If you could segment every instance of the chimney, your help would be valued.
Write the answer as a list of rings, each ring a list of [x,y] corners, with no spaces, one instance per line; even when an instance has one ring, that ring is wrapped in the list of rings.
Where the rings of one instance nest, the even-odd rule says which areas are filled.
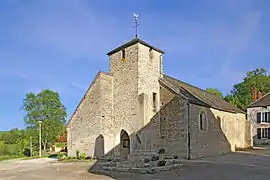
[[[252,89],[252,101],[256,101],[257,99],[257,91],[255,87],[253,88]]]
[[[263,95],[261,91],[259,91],[258,94],[258,99],[261,99]]]

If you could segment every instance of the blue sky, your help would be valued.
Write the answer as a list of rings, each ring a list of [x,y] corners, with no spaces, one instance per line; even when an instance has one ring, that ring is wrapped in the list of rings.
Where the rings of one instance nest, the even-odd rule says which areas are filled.
[[[138,13],[140,21],[139,37],[151,44],[165,51],[164,62],[164,69],[165,73],[202,88],[212,87],[217,88],[225,94],[231,90],[233,85],[241,81],[246,72],[257,67],[263,67],[270,70],[270,27],[269,23],[270,15],[270,1],[266,0],[218,0],[183,0],[179,1],[145,0],[128,1],[98,0],[64,0],[0,0],[0,80],[1,84],[0,93],[0,130],[8,130],[14,127],[23,128],[24,124],[23,120],[24,112],[19,111],[24,97],[27,92],[37,93],[46,88],[59,92],[63,103],[66,106],[69,118],[98,71],[108,71],[109,65],[109,60],[106,53],[110,50],[133,38],[134,34],[132,12]]]

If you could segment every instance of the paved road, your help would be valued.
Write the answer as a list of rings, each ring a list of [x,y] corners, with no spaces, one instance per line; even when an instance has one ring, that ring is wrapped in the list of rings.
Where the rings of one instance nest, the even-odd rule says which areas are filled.
[[[127,179],[136,180],[140,179],[144,180],[153,179],[159,180],[164,179],[177,180],[181,179],[188,180],[207,180],[211,179],[228,180],[254,180],[269,179],[270,175],[270,156],[241,153],[232,153],[221,156],[206,158],[202,160],[183,162],[184,166],[174,170],[151,175],[146,175],[127,173],[111,172],[107,172],[107,176],[94,174],[87,172],[87,171],[91,164],[83,163],[65,163],[53,162],[49,159],[41,159],[22,161],[15,160],[15,161],[0,162],[0,179],[3,180],[17,180],[15,179],[24,180],[48,180],[52,179],[63,180],[106,180],[113,179],[122,180]]]

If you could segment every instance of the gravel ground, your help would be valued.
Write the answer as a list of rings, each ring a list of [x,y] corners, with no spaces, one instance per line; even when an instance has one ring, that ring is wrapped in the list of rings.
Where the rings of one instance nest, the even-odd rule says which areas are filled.
[[[190,161],[183,161],[183,167],[172,170],[151,175],[146,175],[130,173],[110,172],[99,171],[99,174],[102,173],[103,175],[98,175],[96,170],[100,170],[100,166],[98,163],[94,164],[88,163],[75,163],[77,162],[69,163],[65,162],[65,163],[56,162],[52,159],[13,160],[0,162],[0,180],[48,180],[52,179],[63,180],[106,180],[115,179],[120,180],[124,179],[135,180],[146,180],[151,179],[162,180],[166,179],[175,180],[183,179],[184,180],[207,180],[211,179],[228,180],[246,180],[269,179],[270,173],[270,156],[260,155],[252,153],[254,154],[246,153],[232,153],[221,156],[206,158],[202,160]]]

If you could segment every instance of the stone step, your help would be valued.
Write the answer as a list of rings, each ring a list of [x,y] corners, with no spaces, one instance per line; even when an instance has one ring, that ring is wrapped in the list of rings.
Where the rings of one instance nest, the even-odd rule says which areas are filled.
[[[130,161],[140,163],[138,162],[143,162],[146,158],[150,159],[155,155],[159,155],[156,152],[152,151],[144,151],[146,150],[142,151],[142,150],[140,151],[135,151],[132,153],[133,154],[129,156],[128,160]]]

